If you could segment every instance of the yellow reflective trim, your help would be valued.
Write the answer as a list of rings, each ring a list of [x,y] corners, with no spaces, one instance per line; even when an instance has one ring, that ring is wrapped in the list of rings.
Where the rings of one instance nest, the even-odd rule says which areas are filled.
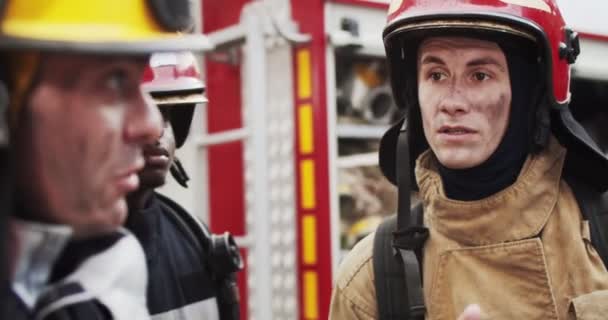
[[[302,259],[304,264],[309,265],[313,265],[317,263],[317,256],[316,247],[317,243],[316,230],[316,217],[312,215],[305,215],[302,219]]]
[[[303,294],[304,300],[303,305],[304,309],[303,310],[305,320],[315,320],[319,318],[318,285],[318,276],[316,272],[312,271],[305,271],[303,277]]]
[[[307,99],[311,97],[312,93],[311,68],[311,54],[309,49],[300,49],[297,53],[298,77],[298,99]]]
[[[300,186],[301,192],[301,205],[303,209],[313,209],[316,207],[315,184],[315,166],[313,160],[302,160],[300,164],[301,182]]]
[[[308,104],[305,104],[299,107],[299,132],[300,152],[304,155],[312,153],[314,151],[313,130],[313,120],[312,105]]]

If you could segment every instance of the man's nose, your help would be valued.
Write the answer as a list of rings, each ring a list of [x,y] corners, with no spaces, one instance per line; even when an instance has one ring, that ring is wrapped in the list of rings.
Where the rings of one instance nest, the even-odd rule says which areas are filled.
[[[466,98],[463,89],[458,86],[454,84],[441,100],[440,108],[441,112],[443,112],[453,116],[464,114],[468,112],[470,108],[470,104]]]
[[[155,143],[162,135],[163,129],[162,117],[158,109],[150,97],[142,93],[141,97],[134,102],[135,105],[129,107],[129,115],[127,118],[125,137],[128,142],[134,143],[142,145]]]

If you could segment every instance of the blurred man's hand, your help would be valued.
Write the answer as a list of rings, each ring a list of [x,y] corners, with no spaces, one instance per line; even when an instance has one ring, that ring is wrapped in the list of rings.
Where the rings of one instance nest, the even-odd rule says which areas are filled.
[[[480,320],[481,318],[481,310],[479,305],[475,304],[472,304],[467,306],[461,315],[459,316],[457,320]]]

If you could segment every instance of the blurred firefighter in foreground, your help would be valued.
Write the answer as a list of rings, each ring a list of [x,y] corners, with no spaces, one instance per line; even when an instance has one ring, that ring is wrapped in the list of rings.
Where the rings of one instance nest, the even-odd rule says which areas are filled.
[[[600,197],[608,188],[608,160],[568,110],[570,69],[579,52],[577,35],[566,28],[555,1],[473,0],[443,1],[396,0],[391,4],[384,40],[391,73],[392,89],[399,108],[408,109],[408,116],[389,130],[381,141],[380,164],[384,174],[399,187],[398,216],[384,222],[375,233],[361,241],[344,261],[339,271],[331,305],[330,319],[599,319],[608,314],[607,230],[608,220]],[[410,210],[410,185],[418,190],[423,204]]]
[[[207,103],[204,93],[205,88],[200,76],[194,56],[190,53],[153,54],[150,67],[144,75],[143,90],[151,95],[163,115],[164,125],[161,138],[144,146],[145,167],[139,172],[140,188],[128,196],[129,214],[126,225],[142,243],[147,259],[149,273],[148,306],[152,319],[217,320],[239,320],[239,309],[235,273],[243,267],[239,252],[231,236],[227,234],[220,236],[212,235],[205,225],[175,202],[156,192],[156,188],[164,185],[169,171],[181,186],[187,187],[188,176],[175,155],[175,150],[184,144],[193,118],[194,107]]]
[[[140,82],[152,51],[201,50],[207,47],[205,39],[179,35],[178,31],[190,28],[188,0],[170,1],[120,0],[51,0],[45,1],[9,0],[3,2],[0,41],[4,71],[2,82],[9,94],[12,147],[11,159],[15,165],[15,204],[11,221],[12,276],[11,289],[6,298],[8,310],[2,319],[148,319],[145,296],[147,277],[144,253],[136,238],[121,227],[127,216],[126,194],[137,189],[139,182],[137,172],[144,166],[143,147],[157,140],[161,133],[161,115],[150,101],[145,101],[140,89]]]

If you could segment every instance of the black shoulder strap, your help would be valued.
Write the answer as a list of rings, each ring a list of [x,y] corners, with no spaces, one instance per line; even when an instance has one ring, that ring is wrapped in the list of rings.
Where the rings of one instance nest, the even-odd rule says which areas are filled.
[[[569,174],[566,179],[572,190],[582,213],[583,218],[589,222],[590,231],[592,244],[604,262],[604,265],[608,267],[608,193],[601,193]]]
[[[397,147],[395,167],[398,189],[398,200],[396,226],[392,233],[392,247],[395,248],[395,256],[400,262],[403,276],[400,284],[406,287],[406,294],[408,313],[406,319],[419,320],[424,319],[426,311],[422,287],[421,267],[421,263],[418,252],[423,248],[425,242],[429,235],[429,231],[424,225],[420,215],[416,215],[411,209],[410,202],[411,193],[410,182],[411,172],[407,128],[407,121],[404,121],[399,132],[396,148]]]
[[[374,241],[373,252],[374,279],[376,291],[376,298],[378,309],[378,319],[385,320],[397,320],[410,319],[410,294],[408,294],[408,288],[407,281],[419,283],[419,280],[407,277],[403,262],[393,245],[393,233],[397,228],[397,216],[395,215],[384,220],[377,228]],[[412,209],[412,215],[421,222],[423,213],[422,205],[418,204]],[[410,275],[413,272],[406,272]],[[420,258],[420,252],[417,258]],[[414,272],[414,276],[418,272]],[[422,295],[422,291],[418,294]],[[419,286],[421,289],[421,282]]]

